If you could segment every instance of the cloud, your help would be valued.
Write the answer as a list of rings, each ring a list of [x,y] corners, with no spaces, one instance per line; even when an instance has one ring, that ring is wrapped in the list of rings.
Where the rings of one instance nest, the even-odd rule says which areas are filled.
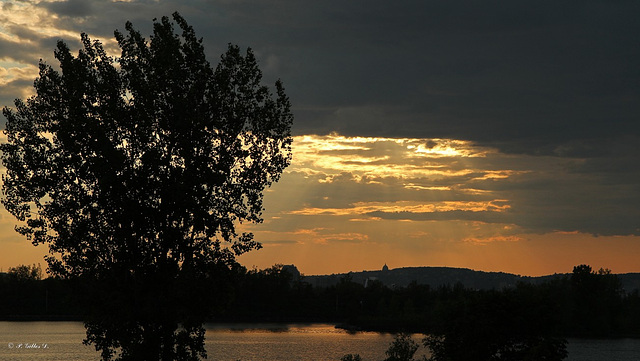
[[[284,239],[270,240],[263,239],[260,241],[263,246],[267,246],[271,247],[276,246],[284,246],[289,247],[303,244],[302,242],[295,240],[288,239]]]
[[[34,74],[37,74],[37,67],[25,67],[20,69],[14,68],[5,68],[0,65],[0,104],[8,106],[12,106],[15,98],[25,99],[32,95],[33,91],[29,86],[33,84]]]
[[[457,201],[429,202],[404,201],[388,202],[356,202],[352,207],[346,208],[306,208],[289,212],[290,214],[307,215],[327,214],[334,215],[357,215],[382,214],[418,214],[443,213],[460,211],[465,212],[506,212],[510,207],[506,200],[494,200],[489,202]]]
[[[299,245],[310,244],[348,243],[362,243],[369,241],[369,235],[358,232],[337,232],[332,228],[319,227],[313,228],[302,228],[291,231],[259,230],[263,227],[253,227],[258,229],[256,232],[266,245],[290,245],[295,244]]]
[[[608,2],[593,0],[571,3],[546,0],[518,2],[455,0],[443,2],[334,1],[324,0],[311,4],[288,0],[262,2],[232,1],[64,1],[12,1],[3,3],[0,18],[0,65],[3,78],[0,99],[3,105],[11,105],[14,98],[30,95],[37,59],[51,62],[56,39],[63,38],[77,48],[80,31],[104,42],[113,56],[119,54],[112,35],[129,20],[148,37],[152,20],[179,10],[203,39],[210,62],[214,63],[229,42],[254,48],[267,82],[282,78],[294,107],[294,162],[267,200],[267,211],[284,217],[273,224],[283,224],[304,210],[353,210],[359,204],[416,202],[422,204],[489,202],[496,199],[508,199],[509,212],[456,210],[438,211],[372,209],[365,213],[380,219],[479,219],[488,222],[509,222],[535,232],[576,230],[596,234],[638,234],[640,161],[640,75],[636,69],[640,59],[635,36],[640,30],[635,14],[640,12],[640,3],[630,1]]]
[[[508,223],[511,221],[508,217],[489,211],[478,211],[456,210],[450,210],[452,211],[430,212],[417,212],[401,211],[395,212],[375,211],[367,213],[367,215],[372,217],[389,220],[423,221],[478,221],[486,223]]]
[[[519,242],[524,240],[524,238],[517,236],[494,236],[493,237],[489,237],[483,238],[477,237],[467,238],[463,241],[476,245],[481,245],[483,246],[493,242]]]
[[[640,30],[634,14],[640,12],[640,5],[632,1],[605,2],[594,0],[572,3],[549,1],[529,1],[507,4],[498,1],[390,2],[379,0],[336,1],[324,0],[310,4],[287,0],[262,2],[228,1],[87,1],[69,0],[33,2],[13,1],[2,6],[11,9],[2,16],[3,31],[20,40],[0,47],[0,54],[19,54],[21,61],[51,55],[53,38],[77,39],[80,31],[112,43],[114,28],[122,29],[128,19],[146,35],[152,30],[150,20],[180,10],[202,38],[213,63],[229,42],[254,47],[269,82],[282,77],[294,104],[296,134],[329,134],[334,131],[351,136],[367,136],[460,139],[514,153],[588,156],[592,151],[587,144],[605,138],[614,140],[627,135],[639,136],[640,85],[636,64],[640,63],[635,36]],[[30,33],[36,32],[43,41],[29,44]]]
[[[633,176],[638,170],[627,170],[618,178],[609,177],[611,172],[599,172],[601,165],[593,166],[597,158],[589,158],[519,155],[501,153],[496,149],[453,140],[408,138],[350,137],[334,134],[323,136],[298,136],[294,138],[294,161],[272,194],[267,195],[267,212],[279,217],[277,224],[313,221],[322,223],[334,218],[344,221],[412,221],[432,224],[436,222],[469,221],[506,226],[526,232],[540,234],[558,231],[577,231],[599,235],[627,235],[640,233],[636,219],[640,216],[637,206],[640,194]],[[615,153],[634,153],[631,145],[620,144]]]
[[[65,1],[43,2],[39,4],[39,5],[49,10],[49,12],[53,13],[59,16],[65,17],[76,18],[81,18],[95,14],[93,7],[93,1],[89,0],[63,0]]]

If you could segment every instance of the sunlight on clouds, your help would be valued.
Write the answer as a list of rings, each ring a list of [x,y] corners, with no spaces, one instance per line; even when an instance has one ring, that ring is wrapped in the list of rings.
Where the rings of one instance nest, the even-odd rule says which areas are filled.
[[[421,190],[427,190],[446,191],[451,191],[452,189],[451,187],[445,186],[424,186],[418,185],[411,183],[407,183],[409,184],[404,185],[404,188],[410,189]]]
[[[413,178],[436,177],[450,177],[463,176],[473,173],[474,169],[457,169],[450,166],[450,159],[476,157],[486,157],[492,150],[474,146],[469,142],[455,140],[367,137],[348,137],[334,134],[324,136],[308,135],[295,137],[293,146],[294,160],[292,168],[298,170],[302,169],[325,172],[329,175],[347,171],[355,174],[379,177],[394,177],[406,179]],[[331,181],[331,178],[326,178],[321,181]]]
[[[516,242],[523,241],[524,238],[517,236],[494,236],[490,237],[485,238],[475,237],[466,238],[462,241],[477,245],[485,246],[489,243],[496,242]]]
[[[259,231],[258,233],[262,242],[265,242],[267,246],[280,245],[283,240],[292,239],[284,244],[293,243],[300,245],[309,244],[327,244],[331,242],[337,242],[360,243],[365,242],[369,240],[369,235],[358,232],[336,232],[334,229],[325,227],[318,227],[316,228],[303,228],[290,231],[277,232],[273,231]]]
[[[529,172],[525,171],[503,170],[498,170],[500,171],[488,171],[484,172],[484,174],[478,177],[473,178],[473,180],[477,180],[500,179],[506,179],[514,175],[515,175],[527,173]]]
[[[470,142],[457,140],[445,139],[392,138],[372,137],[346,137],[334,133],[329,135],[308,135],[294,137],[293,149],[294,159],[287,173],[303,172],[306,178],[315,179],[319,183],[329,183],[350,181],[362,184],[382,184],[393,182],[408,190],[463,194],[467,196],[490,197],[492,191],[481,186],[484,181],[506,180],[532,172],[528,169],[514,169],[523,167],[516,161],[490,148],[477,146]]]
[[[360,243],[368,240],[369,236],[365,234],[356,232],[348,232],[346,233],[338,233],[323,235],[319,235],[315,236],[313,242],[321,244],[327,244],[330,242],[353,242]]]
[[[294,137],[292,164],[265,199],[267,223],[252,228],[259,240],[264,241],[265,248],[277,247],[284,252],[287,248],[280,245],[296,245],[290,251],[300,257],[313,246],[336,247],[340,244],[367,244],[367,249],[382,251],[388,246],[396,257],[419,260],[428,264],[443,262],[467,262],[479,253],[518,244],[526,248],[529,231],[521,222],[530,215],[522,210],[520,189],[527,189],[528,182],[562,175],[562,165],[558,163],[557,172],[548,172],[554,160],[502,154],[493,149],[458,140],[367,137],[351,137],[332,134],[323,136],[311,135]]]
[[[12,72],[25,65],[33,66],[40,59],[52,59],[53,48],[43,48],[51,45],[55,39],[69,39],[80,40],[80,31],[71,29],[80,27],[84,23],[92,21],[92,17],[74,17],[72,22],[47,9],[43,4],[49,4],[53,2],[33,1],[7,1],[2,6],[2,12],[0,12],[0,41],[7,50],[0,56],[0,60],[12,63],[14,66],[3,66]],[[118,55],[120,51],[116,41],[113,37],[101,38],[88,33],[89,37],[93,40],[100,40],[109,55]],[[37,71],[31,76],[32,80],[37,75]],[[76,51],[72,48],[72,53]]]
[[[4,15],[0,16],[0,20],[2,20],[2,36],[18,44],[26,42],[33,42],[38,39],[31,39],[25,36],[30,33],[34,35],[36,34],[43,38],[48,37],[78,37],[77,33],[59,28],[57,22],[58,18],[42,7],[36,6],[41,2],[26,1],[28,2],[16,1],[12,1],[8,7],[9,11],[4,12]]]
[[[504,154],[496,150],[457,140],[371,137],[351,137],[332,134],[323,136],[311,135],[294,137],[292,163],[272,192],[265,197],[267,223],[252,228],[258,240],[264,241],[266,257],[291,260],[307,272],[306,266],[334,263],[336,251],[357,250],[359,269],[374,269],[384,262],[396,262],[400,265],[446,265],[492,270],[539,274],[551,269],[561,271],[580,263],[606,258],[604,243],[587,232],[571,232],[581,226],[585,207],[575,206],[576,200],[603,188],[598,179],[573,171],[582,160],[543,156]],[[550,247],[559,250],[558,256],[550,256],[543,250]],[[626,252],[614,252],[617,257],[625,256],[629,265],[632,260]],[[592,247],[584,252],[574,250],[583,243]],[[625,237],[626,245],[639,237]],[[354,266],[348,263],[343,271],[352,270]],[[291,247],[278,247],[283,244],[295,245]],[[520,262],[526,256],[530,261]]]
[[[19,80],[24,80],[33,81],[38,75],[38,67],[34,65],[19,64],[14,62],[0,61],[0,86],[5,86],[14,81]],[[30,88],[28,91],[32,92]]]
[[[395,144],[406,150],[407,155],[423,156],[428,157],[482,157],[493,151],[488,148],[473,146],[471,142],[467,141],[435,138],[431,139],[409,138],[362,137],[349,137],[340,135],[336,133],[323,136],[315,135],[307,135],[295,137],[301,151],[307,150],[307,153],[341,150],[372,150],[375,146],[386,143]]]
[[[465,141],[445,139],[431,139],[427,140],[419,139],[405,139],[403,143],[407,143],[408,156],[441,157],[485,157],[490,150],[478,147],[473,147],[471,142]]]
[[[511,210],[512,205],[508,198],[497,194],[492,188],[496,182],[505,181],[515,176],[525,174],[526,170],[509,169],[507,163],[500,165],[501,156],[497,151],[458,140],[368,137],[346,137],[334,133],[326,136],[308,135],[294,137],[293,150],[294,158],[281,183],[274,186],[277,191],[280,186],[287,189],[286,193],[274,192],[280,195],[278,210],[273,215],[286,219],[293,216],[304,217],[340,217],[353,224],[363,221],[391,220],[395,222],[419,221],[474,220],[496,223],[501,223],[506,213]]]
[[[361,202],[355,203],[351,208],[306,208],[289,212],[289,214],[304,215],[365,215],[375,212],[398,213],[402,212],[417,213],[447,212],[454,211],[485,212],[503,212],[509,209],[511,205],[505,204],[507,200],[500,200],[496,199],[488,202],[458,201],[447,201],[430,203],[426,203],[411,201],[385,202]]]

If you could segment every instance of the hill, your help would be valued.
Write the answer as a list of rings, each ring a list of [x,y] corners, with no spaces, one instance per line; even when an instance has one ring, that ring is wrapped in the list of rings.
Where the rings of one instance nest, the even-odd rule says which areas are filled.
[[[536,277],[523,276],[501,272],[489,272],[479,271],[463,268],[441,267],[403,267],[405,268],[387,269],[370,271],[352,272],[340,274],[304,276],[304,281],[316,287],[329,287],[335,285],[343,278],[349,278],[354,282],[366,285],[367,283],[378,280],[388,287],[405,287],[414,281],[418,284],[438,287],[444,285],[454,285],[458,283],[469,289],[498,289],[514,287],[519,282],[540,283],[561,277],[569,277],[570,274],[558,274]],[[640,290],[640,273],[617,274],[626,293],[635,290]]]

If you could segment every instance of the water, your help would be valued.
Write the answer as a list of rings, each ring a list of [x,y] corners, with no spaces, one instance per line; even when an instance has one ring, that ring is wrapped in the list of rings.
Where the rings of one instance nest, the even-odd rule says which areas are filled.
[[[636,339],[625,339],[603,340],[593,339],[589,340],[579,339],[570,339],[567,348],[569,354],[568,361],[603,361],[607,360],[614,361],[625,361],[640,360],[640,340]]]
[[[386,350],[393,339],[393,335],[368,332],[362,332],[351,334],[326,324],[299,325],[253,324],[220,325],[206,324],[208,360],[225,361],[251,361],[338,360],[344,355],[350,353],[359,353],[365,361],[384,360]],[[92,346],[81,345],[86,332],[81,322],[0,322],[0,361],[53,361],[100,360]],[[632,361],[640,360],[640,340],[634,339],[604,340],[584,340],[570,339],[568,346],[569,356],[568,361]],[[425,349],[421,347],[418,355],[425,355]],[[415,336],[414,340],[419,341],[421,337]]]
[[[365,360],[380,360],[386,357],[384,353],[393,339],[393,335],[370,332],[347,333],[343,330],[337,329],[332,325],[315,324],[311,325],[266,325],[237,325],[230,329],[226,326],[207,325],[207,351],[211,360],[230,361],[240,360],[244,361],[265,360],[280,361],[303,360],[338,360],[347,353],[358,354]]]
[[[99,360],[98,355],[92,347],[85,346],[81,343],[85,335],[85,330],[82,322],[0,322],[0,360],[13,361],[41,360],[54,361]]]

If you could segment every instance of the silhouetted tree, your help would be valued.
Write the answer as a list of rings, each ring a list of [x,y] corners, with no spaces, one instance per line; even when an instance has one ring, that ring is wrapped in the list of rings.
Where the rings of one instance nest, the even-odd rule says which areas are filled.
[[[566,341],[558,336],[555,323],[553,309],[550,300],[536,300],[533,294],[520,286],[516,290],[490,291],[469,291],[460,293],[454,289],[448,296],[444,291],[440,298],[446,303],[439,309],[435,325],[423,342],[431,352],[430,361],[455,361],[474,360],[483,361],[562,360],[567,357]]]
[[[412,339],[411,335],[404,333],[397,333],[389,346],[389,347],[385,353],[387,356],[384,361],[416,361],[413,357],[420,346]],[[363,361],[359,354],[346,354],[341,359],[341,361]],[[426,357],[423,356],[420,360],[426,361]]]
[[[385,353],[388,357],[383,361],[414,361],[413,357],[420,346],[413,340],[409,334],[399,333],[394,338],[388,349]]]
[[[7,274],[9,279],[19,281],[34,281],[42,279],[42,269],[39,263],[38,265],[33,264],[32,266],[26,265],[21,265],[14,267],[9,267]]]
[[[261,222],[263,190],[277,180],[290,161],[292,113],[281,83],[277,81],[275,97],[261,82],[261,73],[250,49],[243,55],[238,47],[230,45],[214,71],[205,57],[202,42],[183,18],[175,12],[173,22],[167,17],[155,21],[149,42],[127,21],[126,33],[114,32],[122,53],[117,60],[107,55],[101,43],[81,34],[83,48],[74,57],[65,43],[59,40],[55,53],[61,72],[42,62],[34,87],[37,94],[26,101],[16,100],[14,110],[5,107],[7,142],[0,146],[7,173],[3,178],[4,206],[22,223],[15,229],[35,244],[48,244],[51,255],[47,259],[50,271],[56,276],[84,278],[91,308],[87,320],[87,343],[93,343],[106,361],[117,355],[122,360],[195,360],[205,355],[202,323],[211,303],[225,287],[221,273],[233,271],[236,256],[260,247],[251,234],[236,232],[237,222]],[[174,21],[182,32],[174,33]]]
[[[46,292],[43,286],[42,275],[42,270],[39,264],[34,265],[20,265],[9,268],[7,274],[0,274],[0,313],[0,317],[4,316],[27,315],[34,317],[46,313]]]
[[[573,301],[572,316],[572,334],[576,336],[585,336],[592,337],[612,335],[618,328],[617,320],[621,305],[622,286],[618,278],[607,269],[601,269],[595,272],[589,265],[579,265],[574,267],[570,280]]]

